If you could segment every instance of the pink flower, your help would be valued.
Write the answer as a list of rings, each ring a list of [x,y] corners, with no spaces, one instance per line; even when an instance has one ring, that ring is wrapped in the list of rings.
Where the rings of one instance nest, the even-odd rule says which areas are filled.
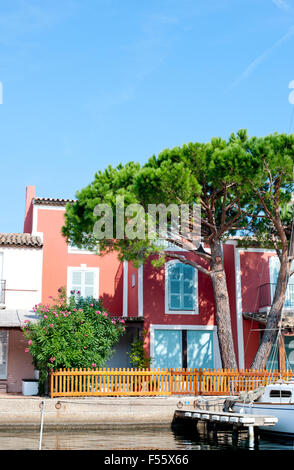
[[[44,319],[47,319],[49,317],[46,315],[44,315]]]
[[[55,357],[50,357],[50,361],[52,364],[55,360]]]
[[[25,348],[25,352],[28,353],[29,351],[29,349],[27,348]]]
[[[104,312],[102,315],[105,317],[107,317],[107,312]]]
[[[28,345],[31,345],[32,344],[32,340],[31,339],[28,341]]]
[[[53,328],[55,326],[53,324],[49,324],[48,326]]]
[[[93,305],[95,304],[90,304],[91,307],[95,306]]]
[[[96,310],[96,314],[98,314],[98,315],[102,313],[98,310],[97,312]]]
[[[93,368],[97,367],[96,363],[92,363],[92,365],[91,365]]]

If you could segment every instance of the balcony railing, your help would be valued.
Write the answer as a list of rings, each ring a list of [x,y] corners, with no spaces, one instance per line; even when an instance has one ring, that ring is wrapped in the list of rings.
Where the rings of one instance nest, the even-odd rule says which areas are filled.
[[[0,280],[0,305],[5,305],[5,295],[6,281],[4,280]]]
[[[267,283],[260,286],[259,287],[259,309],[266,307],[270,307],[271,306],[275,291],[276,287],[276,284],[271,283]],[[286,296],[283,308],[290,309],[294,309],[294,284],[290,283],[292,284],[288,284],[287,290],[286,292]]]

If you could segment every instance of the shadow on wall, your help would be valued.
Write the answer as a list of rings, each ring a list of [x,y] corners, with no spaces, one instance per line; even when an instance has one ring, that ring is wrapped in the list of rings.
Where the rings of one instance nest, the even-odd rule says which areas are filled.
[[[259,311],[260,303],[260,290],[259,286],[270,282],[269,263],[270,254],[259,252],[240,252],[241,274],[242,304],[242,311],[249,313],[256,313]],[[245,367],[249,368],[251,365],[259,345],[262,326],[254,320],[244,319],[243,321],[244,343]]]
[[[118,343],[114,348],[114,352],[112,356],[105,365],[106,368],[131,368],[132,366],[129,359],[128,353],[131,353],[131,344],[137,339],[143,325],[133,324],[129,324],[126,321],[126,330],[124,335],[120,339]],[[122,316],[123,308],[123,265],[121,262],[115,276],[114,283],[113,296],[104,293],[101,297],[104,307],[112,316]]]
[[[192,324],[213,325],[215,322],[215,310],[212,283],[209,277],[198,271],[198,314],[165,314],[165,276],[164,267],[158,268],[153,268],[151,261],[146,263],[146,269],[144,266],[144,295],[146,291],[149,295],[144,298],[144,317],[148,323],[170,324],[174,324],[176,318],[183,324]]]
[[[135,326],[127,326],[125,334],[121,337],[118,344],[114,348],[114,352],[113,356],[109,359],[105,365],[106,368],[131,368],[132,366],[129,359],[128,353],[132,352],[131,351],[131,344],[137,339],[138,335],[138,328]]]
[[[270,282],[269,267],[269,257],[268,253],[250,252],[245,255],[241,253],[242,291],[242,296],[243,312],[258,312],[259,308],[259,286]]]
[[[118,316],[122,315],[123,307],[123,267],[122,263],[120,263],[113,282],[114,282],[113,290],[114,294],[110,295],[105,293],[100,297],[102,300],[104,308],[112,315],[118,315]]]

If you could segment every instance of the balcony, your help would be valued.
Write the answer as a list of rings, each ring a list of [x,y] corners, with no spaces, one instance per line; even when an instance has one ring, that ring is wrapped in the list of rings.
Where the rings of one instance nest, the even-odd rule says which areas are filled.
[[[267,311],[271,306],[275,291],[276,284],[268,283],[259,286],[259,311]],[[284,303],[283,310],[294,310],[294,283],[288,284],[286,294],[286,298]]]
[[[0,280],[0,308],[4,308],[5,306],[5,295],[6,285],[6,281],[4,280]]]

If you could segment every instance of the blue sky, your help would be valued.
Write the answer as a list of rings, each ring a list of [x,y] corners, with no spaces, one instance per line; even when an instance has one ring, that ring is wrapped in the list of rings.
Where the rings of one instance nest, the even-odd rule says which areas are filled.
[[[37,196],[73,198],[76,191],[91,182],[96,171],[132,160],[144,163],[148,158],[164,149],[195,141],[207,141],[216,135],[225,138],[240,128],[247,128],[250,135],[264,135],[274,132],[294,132],[294,123],[291,119],[293,107],[289,102],[289,84],[294,78],[294,0],[38,0],[2,0],[0,4],[0,81],[3,87],[3,102],[0,106],[1,166],[0,204],[1,218],[0,232],[21,232],[23,228],[25,193],[26,185],[36,185]]]

